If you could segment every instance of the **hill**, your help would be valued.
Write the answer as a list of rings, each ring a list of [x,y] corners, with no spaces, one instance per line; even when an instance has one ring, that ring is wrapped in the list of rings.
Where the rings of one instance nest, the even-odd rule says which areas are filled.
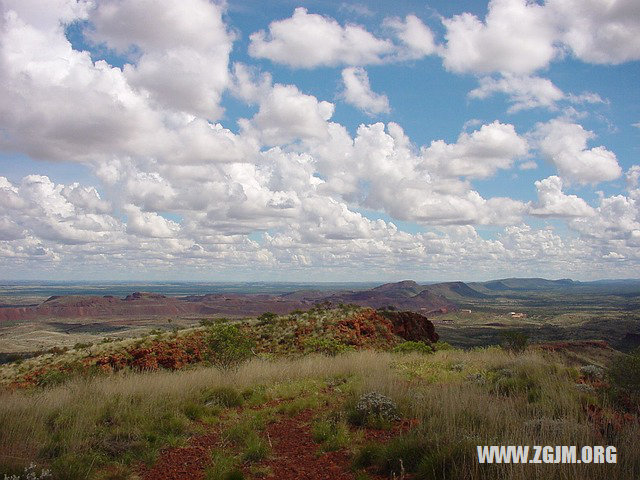
[[[431,293],[426,287],[421,287],[414,282],[400,282],[393,284],[388,284],[368,290],[339,292],[303,291],[285,294],[212,294],[172,297],[154,293],[136,292],[119,299],[111,295],[102,296],[53,296],[38,305],[21,307],[7,306],[0,309],[0,322],[32,320],[75,318],[130,319],[169,316],[191,317],[205,315],[213,315],[238,317],[259,315],[268,312],[284,314],[297,310],[306,310],[319,303],[342,304],[352,304],[374,308],[391,307],[401,310],[408,310],[425,313],[455,309],[455,305],[440,294]]]
[[[438,343],[433,324],[420,314],[342,305],[332,310],[321,306],[288,315],[265,315],[246,321],[207,322],[201,327],[75,349],[9,366],[22,377],[9,389],[0,389],[0,474],[36,479],[43,469],[50,469],[53,479],[124,480],[320,479],[451,478],[502,480],[508,478],[611,478],[629,480],[637,478],[640,452],[637,441],[640,426],[633,396],[620,395],[612,385],[617,369],[608,370],[611,350],[600,344],[545,344],[517,352],[496,347],[463,351]],[[538,464],[532,477],[530,464],[478,465],[477,445],[519,445],[528,439],[542,445],[616,445],[617,463]],[[626,365],[633,374],[634,357],[616,357],[615,365]],[[597,351],[597,365],[585,364],[591,351]],[[237,362],[222,362],[230,355],[240,355]],[[406,339],[420,339],[427,343],[414,344]],[[617,370],[627,380],[627,370]]]

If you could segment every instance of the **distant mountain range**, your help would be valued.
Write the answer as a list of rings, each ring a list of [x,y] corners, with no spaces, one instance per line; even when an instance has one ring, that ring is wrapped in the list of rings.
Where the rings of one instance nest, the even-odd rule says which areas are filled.
[[[122,298],[112,296],[82,295],[53,296],[38,305],[17,307],[10,305],[0,305],[0,321],[14,321],[59,318],[115,318],[130,319],[163,316],[195,317],[200,316],[255,316],[267,312],[285,314],[297,310],[306,310],[317,304],[326,303],[333,305],[352,304],[371,307],[413,311],[423,314],[436,314],[458,309],[459,303],[512,295],[541,292],[593,293],[612,294],[640,294],[640,280],[609,280],[594,282],[577,282],[569,279],[551,280],[540,278],[509,278],[482,282],[447,282],[423,285],[411,280],[385,284],[366,290],[340,290],[334,291],[306,290],[280,294],[244,294],[222,293],[182,296],[168,296],[160,294],[135,292]]]

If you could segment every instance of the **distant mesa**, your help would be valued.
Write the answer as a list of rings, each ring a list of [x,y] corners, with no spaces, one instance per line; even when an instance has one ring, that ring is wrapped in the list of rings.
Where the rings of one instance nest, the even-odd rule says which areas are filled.
[[[509,278],[482,282],[445,282],[425,285],[409,280],[384,284],[368,290],[325,291],[307,290],[281,294],[255,294],[215,293],[174,297],[152,292],[134,292],[123,298],[107,295],[103,296],[53,295],[39,305],[20,306],[6,305],[0,308],[0,321],[16,321],[28,319],[73,318],[147,318],[161,316],[196,317],[200,315],[216,315],[234,317],[259,315],[266,312],[286,314],[296,310],[307,310],[317,304],[324,303],[331,305],[350,304],[377,309],[387,309],[431,315],[459,310],[459,304],[474,300],[490,299],[497,296],[519,295],[524,291],[546,291],[571,290],[606,286],[618,290],[627,283],[587,283],[575,282],[569,279],[551,280],[539,278]]]
[[[441,313],[457,309],[457,306],[443,295],[431,291],[431,286],[422,286],[412,280],[382,285],[369,290],[359,291],[302,291],[284,294],[210,294],[173,297],[151,292],[133,292],[122,299],[112,296],[81,296],[75,295],[53,296],[37,306],[9,307],[0,309],[0,321],[7,321],[61,318],[146,318],[160,316],[177,316],[186,317],[202,315],[247,316],[259,315],[266,312],[285,314],[298,310],[307,310],[320,303],[326,303],[330,305],[351,304],[378,309],[388,308],[425,314]]]

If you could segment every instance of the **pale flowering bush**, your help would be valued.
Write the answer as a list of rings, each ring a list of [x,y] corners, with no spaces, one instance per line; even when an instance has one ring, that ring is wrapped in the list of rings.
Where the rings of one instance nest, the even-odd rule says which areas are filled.
[[[39,480],[48,479],[52,478],[50,471],[46,469],[41,469],[40,473],[37,472],[35,463],[31,463],[27,468],[26,466],[23,473],[19,475],[13,475],[9,476],[5,474],[4,476],[4,480]]]
[[[349,417],[350,422],[357,425],[366,425],[379,427],[399,419],[398,408],[394,401],[390,398],[377,392],[370,392],[361,395],[352,411],[350,412]]]

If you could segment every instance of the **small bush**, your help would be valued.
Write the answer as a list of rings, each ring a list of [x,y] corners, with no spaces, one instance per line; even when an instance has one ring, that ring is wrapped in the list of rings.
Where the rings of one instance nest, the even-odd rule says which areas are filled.
[[[374,465],[378,463],[379,459],[383,454],[383,447],[381,444],[373,443],[368,443],[361,447],[356,453],[354,457],[353,464],[354,468],[366,468]]]
[[[579,371],[582,376],[590,380],[601,380],[604,376],[604,370],[600,367],[596,365],[590,364],[592,365],[587,365],[580,367]]]
[[[219,450],[214,450],[212,453],[212,465],[206,469],[205,476],[205,480],[244,480],[244,476],[240,470],[236,466],[236,460],[232,457]]]
[[[442,351],[453,350],[456,348],[454,347],[448,343],[443,341],[438,341],[432,344],[432,346],[435,351]]]
[[[619,397],[623,396],[628,398],[636,407],[640,407],[640,348],[634,351],[630,354],[617,359],[609,369],[609,376],[614,393]]]
[[[394,438],[380,450],[375,459],[375,463],[379,470],[390,475],[398,475],[405,472],[415,472],[423,457],[430,447],[424,438],[414,434]]]
[[[39,473],[37,470],[37,466],[32,462],[29,466],[25,467],[24,472],[20,474],[8,475],[4,474],[4,480],[42,480],[52,478],[52,475],[50,471],[46,469],[41,469]]]
[[[274,323],[278,316],[278,315],[272,312],[266,312],[257,317],[258,323],[260,325],[269,325]]]
[[[393,348],[393,352],[398,353],[409,353],[413,352],[425,354],[430,354],[434,352],[433,348],[428,344],[422,341],[406,341],[397,345]]]
[[[71,372],[64,371],[58,370],[50,370],[37,377],[36,384],[42,387],[49,387],[62,384],[68,380],[73,376]]]
[[[238,407],[242,405],[244,400],[241,394],[231,387],[216,387],[218,388],[209,389],[204,392],[204,400],[206,405],[215,405],[226,408],[234,407]]]
[[[362,426],[363,425],[380,428],[387,427],[390,423],[399,418],[397,406],[389,397],[376,392],[372,392],[361,395],[354,407],[348,413],[348,419],[353,424]]]
[[[90,342],[85,343],[81,342],[77,342],[73,347],[73,349],[78,350],[82,349],[86,349],[92,347],[94,344]]]
[[[222,324],[217,324],[209,328],[208,339],[208,344],[211,351],[211,362],[216,366],[222,369],[233,369],[238,367],[253,355],[254,342],[241,330],[236,325]]]
[[[505,349],[514,353],[521,353],[526,350],[529,342],[529,338],[528,335],[522,332],[514,331],[509,331],[502,333],[502,345]]]
[[[245,450],[242,456],[242,461],[251,463],[254,462],[258,462],[266,458],[269,453],[269,447],[265,441],[253,432],[253,434],[248,436],[245,441]]]
[[[345,447],[349,444],[351,439],[348,427],[342,415],[329,415],[328,417],[315,422],[312,427],[312,434],[314,441],[323,445],[323,451],[333,451],[341,449]]]

